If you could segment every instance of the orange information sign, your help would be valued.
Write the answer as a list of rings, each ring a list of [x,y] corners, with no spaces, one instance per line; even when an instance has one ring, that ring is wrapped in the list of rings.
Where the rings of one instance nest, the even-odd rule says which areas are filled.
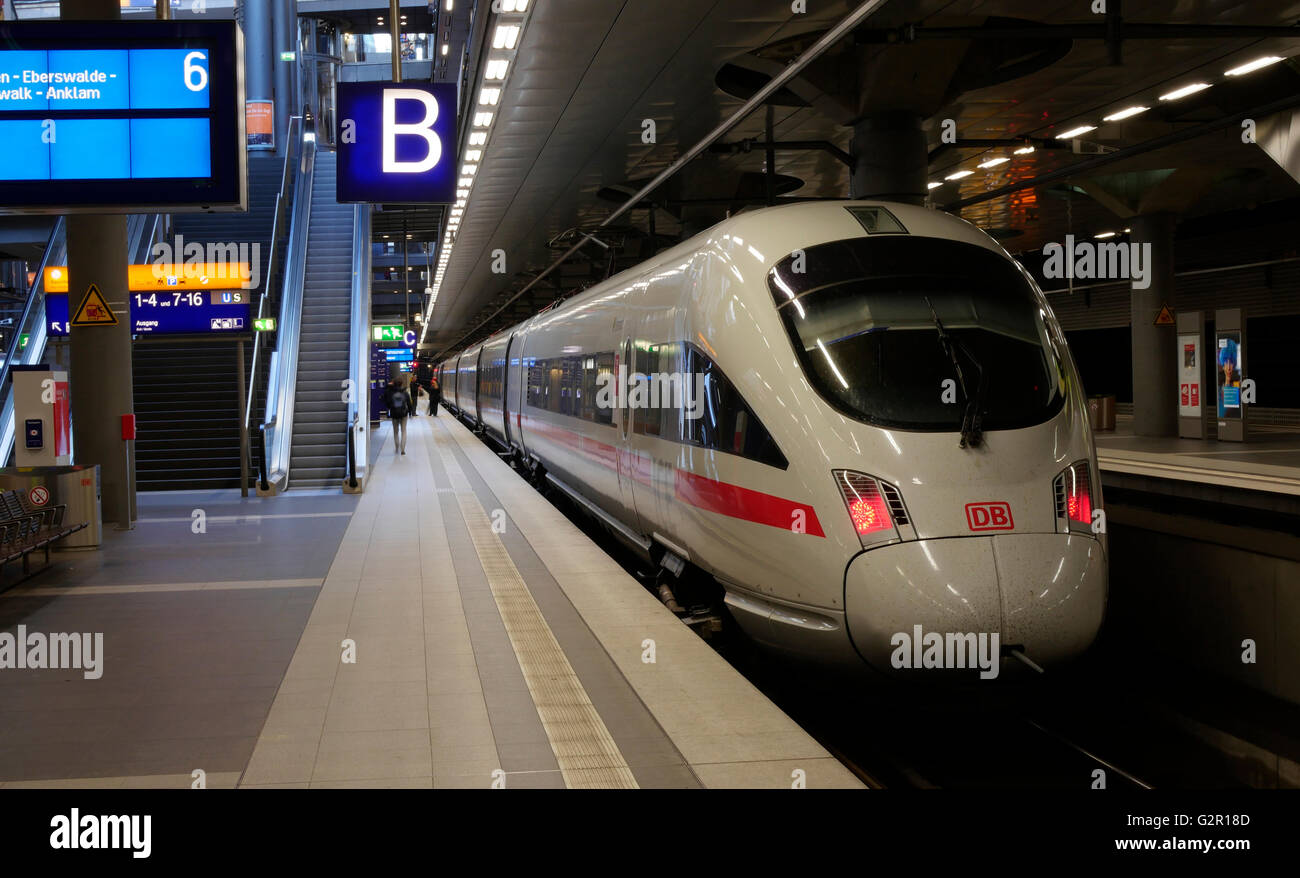
[[[128,266],[128,289],[132,292],[149,292],[167,289],[206,289],[223,290],[244,288],[251,278],[250,264],[245,262],[231,263],[205,263],[176,265],[167,263]],[[68,292],[68,270],[62,266],[51,266],[44,269],[44,289],[47,294],[64,294]]]
[[[1174,325],[1175,321],[1173,313],[1167,304],[1163,304],[1154,322],[1154,325]]]

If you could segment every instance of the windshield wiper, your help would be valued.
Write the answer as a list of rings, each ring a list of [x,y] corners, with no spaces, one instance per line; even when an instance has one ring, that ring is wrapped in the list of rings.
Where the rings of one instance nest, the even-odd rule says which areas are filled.
[[[940,344],[951,360],[959,385],[967,402],[962,421],[959,448],[977,448],[983,443],[982,420],[985,389],[984,371],[979,361],[963,343],[948,334],[928,297],[925,298],[937,330]],[[969,392],[963,371],[957,355],[958,347],[977,371],[977,382],[976,393],[972,396]]]

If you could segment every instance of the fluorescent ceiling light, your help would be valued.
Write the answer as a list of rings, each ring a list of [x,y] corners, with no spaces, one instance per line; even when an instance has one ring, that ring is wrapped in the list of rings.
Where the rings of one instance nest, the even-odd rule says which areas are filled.
[[[476,112],[473,123],[475,127],[490,127],[493,120],[493,114],[490,112]]]
[[[518,12],[521,13],[526,11],[527,7],[527,0],[501,0],[501,6],[500,11],[504,13]]]
[[[966,170],[961,170],[945,177],[945,180],[951,181],[961,179],[972,175],[974,171]]]
[[[1091,131],[1095,130],[1095,126],[1083,125],[1055,135],[1055,139],[1065,140],[1074,138]]]
[[[519,25],[498,25],[494,34],[493,43],[493,47],[497,49],[515,49],[520,31]]]
[[[1247,63],[1238,67],[1225,71],[1225,76],[1237,76],[1246,74],[1263,68],[1284,60],[1281,56],[1266,56]]]
[[[456,193],[458,200],[462,200],[467,198],[470,192],[470,189],[457,189]]]
[[[476,173],[477,169],[477,165],[468,163],[462,165],[461,173],[465,175],[472,175]]]
[[[472,185],[473,181],[472,177],[465,176],[460,178],[459,183],[460,186],[468,186]]]
[[[480,146],[485,145],[487,138],[487,132],[481,131],[471,133],[468,141],[470,145],[475,145]]]
[[[506,59],[490,59],[487,63],[485,70],[484,78],[488,80],[504,80],[508,71],[509,61]]]
[[[481,159],[482,151],[481,149],[472,149],[466,151],[464,157],[467,161],[476,162]]]
[[[939,187],[943,185],[941,182],[930,182],[927,184],[927,188],[932,190]]]
[[[453,0],[446,0],[445,10],[452,11],[453,9]]]
[[[1140,114],[1150,109],[1149,107],[1141,106],[1133,106],[1116,112],[1104,117],[1103,121],[1111,122],[1123,120]]]
[[[441,53],[444,57],[448,54],[449,50],[449,46],[447,43],[443,43],[441,47]]]
[[[1017,149],[1013,151],[1015,155],[1023,155],[1030,154],[1035,152],[1035,147],[1031,145],[1028,145]]]
[[[1097,239],[1105,239],[1115,237],[1117,233],[1113,231],[1102,232],[1093,236]]]
[[[994,167],[1006,163],[1010,161],[1010,159],[1006,157],[997,157],[988,160],[978,165],[978,167],[982,169]]]
[[[499,99],[501,89],[494,87],[485,87],[480,91],[479,105],[496,105]]]
[[[1195,83],[1184,87],[1160,96],[1160,101],[1169,101],[1176,100],[1209,88],[1211,85],[1204,83]]]

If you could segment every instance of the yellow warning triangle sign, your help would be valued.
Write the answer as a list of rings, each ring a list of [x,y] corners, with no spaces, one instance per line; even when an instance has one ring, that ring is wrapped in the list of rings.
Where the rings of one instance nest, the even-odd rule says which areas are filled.
[[[1167,304],[1163,304],[1154,322],[1154,325],[1174,325],[1175,321],[1173,313]]]
[[[92,283],[89,287],[87,293],[70,322],[74,326],[110,326],[117,325],[118,320],[96,285]]]

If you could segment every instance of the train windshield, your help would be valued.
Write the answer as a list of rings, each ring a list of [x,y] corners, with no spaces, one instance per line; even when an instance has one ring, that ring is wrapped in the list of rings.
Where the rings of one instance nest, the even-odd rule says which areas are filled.
[[[828,402],[847,415],[880,426],[919,431],[959,431],[969,410],[979,410],[984,430],[1019,429],[1044,422],[1061,410],[1065,395],[1064,369],[1032,286],[1014,265],[993,251],[972,244],[936,238],[894,235],[843,240],[797,251],[770,270],[768,283],[787,331],[811,383]]]

